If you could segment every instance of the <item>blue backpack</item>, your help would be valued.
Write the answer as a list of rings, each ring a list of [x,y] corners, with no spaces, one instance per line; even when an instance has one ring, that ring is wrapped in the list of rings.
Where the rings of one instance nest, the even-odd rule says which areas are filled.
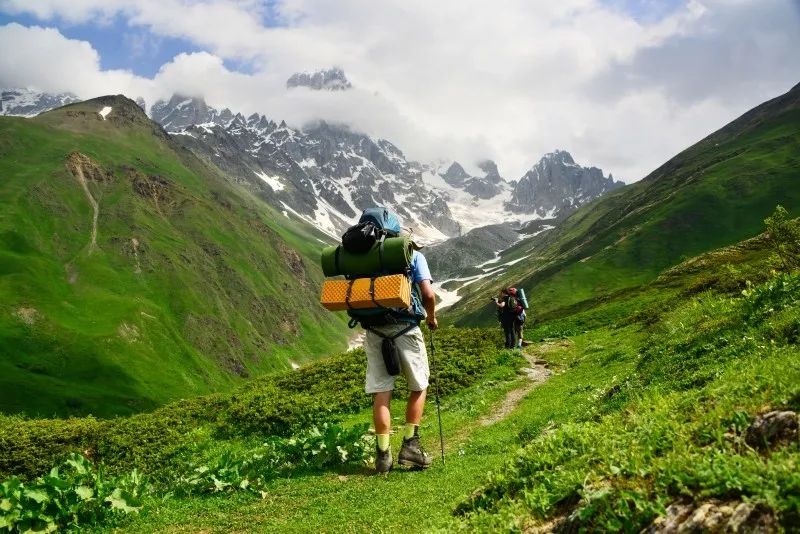
[[[374,332],[373,327],[383,326],[393,324],[408,324],[408,327],[392,338],[398,337],[420,323],[425,316],[418,288],[412,279],[411,265],[407,265],[404,271],[371,273],[372,277],[390,274],[406,274],[412,286],[412,303],[410,309],[394,308],[379,308],[351,309],[347,311],[350,318],[349,327],[353,328],[359,324],[366,329]],[[343,247],[356,253],[357,249],[370,250],[377,240],[398,236],[401,231],[400,220],[396,214],[384,207],[372,207],[364,210],[359,220],[358,224],[347,230],[343,236]],[[356,277],[346,276],[348,280]],[[382,337],[386,337],[377,332]]]

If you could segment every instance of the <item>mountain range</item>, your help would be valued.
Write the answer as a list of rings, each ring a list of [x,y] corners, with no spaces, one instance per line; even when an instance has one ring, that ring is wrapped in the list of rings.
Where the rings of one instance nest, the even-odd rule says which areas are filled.
[[[459,162],[420,163],[408,159],[400,149],[385,139],[374,138],[341,125],[319,121],[298,129],[256,113],[249,116],[209,106],[202,98],[174,95],[170,99],[156,101],[150,109],[150,116],[181,144],[207,163],[216,167],[229,178],[276,208],[287,217],[313,224],[335,239],[355,221],[365,206],[384,205],[394,209],[422,243],[436,243],[488,224],[509,223],[518,225],[533,219],[564,216],[588,201],[623,184],[604,177],[600,170],[578,167],[566,152],[555,152],[567,156],[556,158],[546,156],[518,181],[506,181],[493,161],[478,162],[476,175],[470,175]],[[312,89],[331,88],[331,80],[347,80],[340,68],[294,76],[293,86],[312,84]],[[38,102],[56,102],[51,95],[40,95]],[[532,181],[539,168],[547,180]]]
[[[15,116],[32,117],[49,110],[79,101],[79,98],[73,94],[69,93],[52,94],[39,92],[23,88],[0,90],[0,115],[8,115]]]

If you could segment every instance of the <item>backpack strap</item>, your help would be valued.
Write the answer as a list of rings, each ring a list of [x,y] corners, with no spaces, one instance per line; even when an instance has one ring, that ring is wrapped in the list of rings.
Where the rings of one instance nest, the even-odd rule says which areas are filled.
[[[372,302],[375,306],[381,308],[385,308],[381,304],[376,301],[375,294],[375,285],[376,277],[371,277],[370,280],[370,285],[369,292],[370,298]]]
[[[379,239],[378,250],[380,269],[381,273],[385,272],[384,257],[384,247],[386,234],[383,231]],[[374,277],[373,279],[373,286],[374,284]]]
[[[350,301],[352,294],[352,292],[353,280],[350,280],[349,284],[348,282],[347,290],[345,298],[345,302],[347,306],[347,308],[351,310],[353,309],[351,305],[350,306]]]

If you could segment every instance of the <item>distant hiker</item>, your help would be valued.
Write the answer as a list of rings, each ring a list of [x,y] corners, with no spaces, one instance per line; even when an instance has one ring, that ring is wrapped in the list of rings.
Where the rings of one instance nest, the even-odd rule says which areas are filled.
[[[400,219],[383,206],[364,210],[358,224],[344,233],[342,245],[323,250],[322,265],[326,276],[343,275],[351,282],[337,281],[347,284],[346,308],[338,307],[336,302],[322,302],[329,309],[346,309],[351,318],[350,327],[360,324],[367,330],[364,346],[367,356],[365,392],[373,395],[373,420],[377,439],[375,464],[378,473],[388,473],[393,464],[390,442],[391,419],[390,404],[397,374],[403,373],[407,381],[409,391],[402,445],[397,461],[402,465],[427,468],[433,461],[420,445],[419,426],[423,413],[430,372],[425,340],[419,325],[423,319],[431,330],[438,328],[431,274],[425,257],[408,237],[400,237]],[[389,307],[385,302],[396,302],[399,294],[404,295],[402,302],[410,304],[405,307]],[[397,281],[398,275],[402,286],[396,293],[388,294],[385,289]],[[332,298],[338,298],[342,293],[331,289]],[[323,286],[323,301],[327,298]]]
[[[498,318],[504,333],[505,341],[505,348],[510,349],[515,348],[515,339],[514,322],[516,314],[511,309],[509,305],[509,297],[507,289],[502,289],[498,297],[494,297],[493,300],[497,308]]]
[[[523,327],[526,317],[527,300],[524,295],[524,290],[513,288],[502,288],[498,297],[491,298],[496,305],[498,317],[504,332],[505,342],[505,349],[522,348],[522,341]]]

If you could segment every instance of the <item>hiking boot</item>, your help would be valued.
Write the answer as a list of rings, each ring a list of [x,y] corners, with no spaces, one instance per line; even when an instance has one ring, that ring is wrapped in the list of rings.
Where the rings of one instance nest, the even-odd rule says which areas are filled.
[[[393,464],[393,460],[391,451],[391,447],[385,451],[381,451],[376,445],[376,451],[375,464],[376,470],[378,474],[384,474],[388,473],[391,469]]]
[[[422,468],[426,468],[430,466],[432,462],[431,457],[425,452],[420,443],[419,437],[415,435],[411,438],[404,438],[401,450],[398,457],[398,461],[401,465]]]

